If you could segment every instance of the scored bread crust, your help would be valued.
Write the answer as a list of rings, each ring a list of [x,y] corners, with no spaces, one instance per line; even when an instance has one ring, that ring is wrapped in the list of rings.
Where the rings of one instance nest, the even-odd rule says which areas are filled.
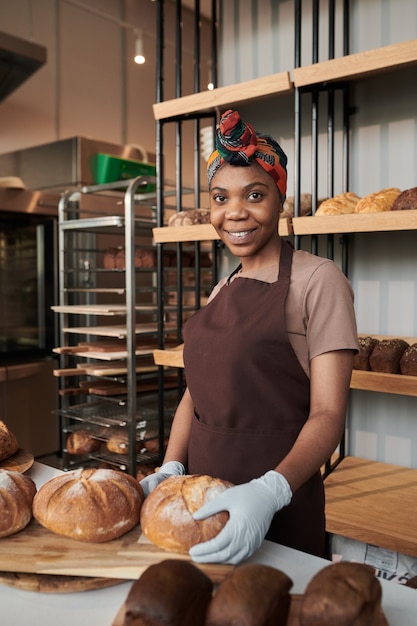
[[[13,534],[25,528],[32,518],[32,504],[36,491],[36,486],[34,482],[31,478],[13,470],[0,469],[0,537],[5,537]]]
[[[356,206],[354,213],[382,212],[391,210],[397,197],[401,194],[401,190],[397,188],[386,188],[376,192],[369,194],[361,199]]]
[[[141,530],[149,540],[162,549],[178,553],[187,554],[192,546],[212,539],[222,530],[230,516],[226,510],[199,521],[193,519],[192,515],[201,507],[226,489],[232,486],[230,482],[204,475],[186,475],[184,476],[172,476],[164,480],[148,495],[142,507],[140,520]]]
[[[10,457],[18,451],[19,445],[15,436],[9,429],[5,423],[0,419],[0,461],[4,460]]]
[[[357,205],[361,198],[353,192],[347,192],[325,200],[320,204],[315,213],[316,216],[325,215],[337,215],[350,214],[354,212]]]
[[[54,533],[82,541],[98,543],[108,541],[122,536],[138,524],[144,496],[143,489],[135,478],[121,471],[109,469],[81,469],[67,472],[51,479],[41,487],[34,498],[33,507],[33,515],[40,524]]]

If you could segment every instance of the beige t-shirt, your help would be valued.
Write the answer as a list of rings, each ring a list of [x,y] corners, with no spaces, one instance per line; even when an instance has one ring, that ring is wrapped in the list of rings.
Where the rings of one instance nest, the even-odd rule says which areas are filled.
[[[350,283],[336,264],[332,261],[303,251],[294,250],[290,284],[285,310],[287,330],[290,342],[305,372],[309,376],[309,363],[315,357],[326,352],[344,349],[358,350],[358,341],[354,307],[354,294]],[[250,272],[240,272],[234,275],[231,280],[239,280],[244,277],[272,283],[278,279],[278,268],[276,264],[261,270]],[[208,301],[213,299],[227,282],[228,278],[224,278],[214,288]]]

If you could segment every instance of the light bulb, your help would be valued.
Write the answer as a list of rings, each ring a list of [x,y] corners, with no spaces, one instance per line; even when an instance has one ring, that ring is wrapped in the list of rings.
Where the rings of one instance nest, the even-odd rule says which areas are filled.
[[[134,59],[135,63],[140,64],[144,64],[145,62],[145,57],[143,54],[143,47],[142,38],[138,35],[135,42],[135,55]]]

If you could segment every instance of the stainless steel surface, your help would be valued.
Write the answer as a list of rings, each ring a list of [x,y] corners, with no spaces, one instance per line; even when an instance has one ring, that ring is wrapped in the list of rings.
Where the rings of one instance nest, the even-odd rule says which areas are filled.
[[[109,154],[123,158],[142,159],[142,153],[139,147],[116,144],[88,138],[76,136],[71,138],[36,146],[26,148],[15,152],[0,154],[0,177],[11,176],[19,176],[27,188],[37,190],[48,190],[60,193],[73,186],[90,185],[94,184],[90,164],[90,157],[99,152]],[[155,162],[155,155],[147,153],[148,162]]]
[[[19,38],[0,31],[0,101],[4,99],[17,88],[41,67],[45,64],[47,56],[47,52],[46,48],[29,41]]]

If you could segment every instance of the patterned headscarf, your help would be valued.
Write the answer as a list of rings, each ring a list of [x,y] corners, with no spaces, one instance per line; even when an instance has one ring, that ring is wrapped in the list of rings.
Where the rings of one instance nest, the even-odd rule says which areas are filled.
[[[228,110],[222,116],[216,130],[216,148],[208,159],[208,177],[209,187],[215,173],[222,164],[227,163],[232,165],[245,166],[249,165],[255,160],[274,180],[283,199],[285,198],[287,182],[287,157],[280,146],[272,137],[255,132],[251,125],[242,121],[237,111]]]

